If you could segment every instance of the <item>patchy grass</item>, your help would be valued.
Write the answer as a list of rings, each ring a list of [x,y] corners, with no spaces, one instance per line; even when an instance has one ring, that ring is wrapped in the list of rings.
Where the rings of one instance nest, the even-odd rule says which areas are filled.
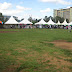
[[[68,61],[72,63],[72,59],[65,59],[63,60]]]
[[[67,30],[59,29],[52,29],[54,30],[48,29],[2,29],[0,30],[5,32],[4,33],[0,33],[0,72],[72,72],[72,50],[71,48],[69,49],[64,46],[63,47],[61,46],[57,46],[53,43],[56,39],[56,41],[60,41],[63,40],[68,42],[68,46],[70,41],[70,45],[72,41],[72,31],[70,34]]]

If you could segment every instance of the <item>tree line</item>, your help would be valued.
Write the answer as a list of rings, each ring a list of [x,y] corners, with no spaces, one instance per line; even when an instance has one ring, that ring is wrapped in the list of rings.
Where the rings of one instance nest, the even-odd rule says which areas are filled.
[[[55,17],[49,16],[49,17],[45,16],[43,19],[45,22],[48,22],[50,19],[51,18],[52,21],[56,23],[59,21],[61,23],[63,23],[65,19],[62,17],[57,16]],[[34,19],[31,17],[29,17],[28,20],[34,24],[40,21],[41,19]],[[69,23],[69,21],[70,20],[66,19],[67,23]]]
[[[46,16],[43,18],[44,21],[47,22],[51,19],[49,18],[51,18],[53,22],[57,23],[59,20],[61,24],[62,23],[63,23],[65,19],[63,17],[55,16],[57,17],[48,16],[50,17]],[[28,20],[34,24],[40,21],[41,19],[35,19],[31,17],[29,17]],[[0,13],[0,20],[5,23],[5,22],[9,20],[9,18],[3,18],[5,17],[1,14],[3,13]],[[13,16],[14,18],[17,22],[21,22],[21,21],[25,19],[23,17],[20,21],[18,18],[19,17]],[[66,19],[67,23],[69,23],[69,21],[70,20]]]

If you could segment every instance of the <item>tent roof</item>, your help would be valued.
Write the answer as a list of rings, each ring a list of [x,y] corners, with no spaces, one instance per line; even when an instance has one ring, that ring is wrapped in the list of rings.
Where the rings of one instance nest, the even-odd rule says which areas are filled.
[[[66,23],[66,18],[62,24],[63,25],[68,25],[67,21]]]
[[[58,23],[55,24],[60,25],[61,24],[59,20],[58,19]]]
[[[67,25],[72,25],[72,22],[71,22]]]
[[[50,24],[54,25],[55,24],[51,19],[50,17],[50,20],[46,23],[50,25]]]
[[[20,25],[20,23],[23,24],[34,24],[26,19],[25,19],[19,23]]]
[[[18,24],[18,23],[13,17],[12,15],[7,22],[4,24]]]
[[[35,23],[35,25],[40,24],[48,24],[42,19],[37,23]]]

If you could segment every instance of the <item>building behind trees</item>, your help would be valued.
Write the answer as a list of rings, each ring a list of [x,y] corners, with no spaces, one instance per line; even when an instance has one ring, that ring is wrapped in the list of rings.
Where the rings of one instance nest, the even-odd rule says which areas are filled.
[[[65,9],[60,9],[58,10],[54,9],[54,17],[59,16],[59,17],[63,17],[64,19],[68,19],[70,23],[72,20],[72,7],[69,8]]]

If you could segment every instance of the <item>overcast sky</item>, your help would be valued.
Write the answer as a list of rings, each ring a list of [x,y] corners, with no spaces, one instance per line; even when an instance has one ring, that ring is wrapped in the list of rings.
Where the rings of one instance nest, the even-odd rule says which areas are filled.
[[[5,15],[14,15],[19,17],[20,18],[29,18],[29,16],[32,16],[34,18],[44,18],[46,16],[53,16],[53,10],[55,9],[68,8],[72,6],[72,0],[0,0],[0,12],[2,12],[4,16]]]

